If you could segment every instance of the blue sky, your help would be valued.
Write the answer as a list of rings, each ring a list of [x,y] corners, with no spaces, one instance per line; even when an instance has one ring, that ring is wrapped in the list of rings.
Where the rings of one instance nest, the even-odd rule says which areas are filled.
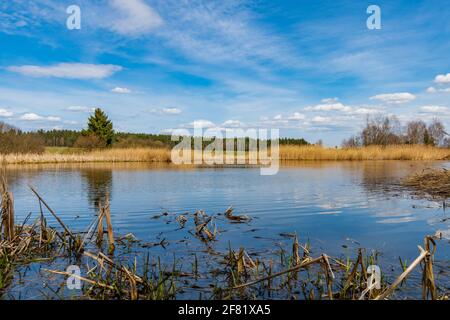
[[[106,0],[98,1],[74,0],[4,1],[0,5],[0,120],[27,130],[59,128],[82,129],[93,107],[100,107],[107,111],[119,131],[158,133],[177,128],[190,128],[195,123],[201,123],[204,127],[279,128],[282,136],[303,137],[312,142],[321,139],[328,145],[338,145],[344,138],[361,129],[367,115],[396,114],[400,120],[421,119],[429,121],[438,116],[450,128],[450,2],[437,0],[419,1],[366,1],[234,0],[230,1],[144,0]],[[366,26],[367,8],[371,3],[381,7],[381,30],[369,30]],[[81,8],[81,30],[68,30],[66,7],[74,4]]]

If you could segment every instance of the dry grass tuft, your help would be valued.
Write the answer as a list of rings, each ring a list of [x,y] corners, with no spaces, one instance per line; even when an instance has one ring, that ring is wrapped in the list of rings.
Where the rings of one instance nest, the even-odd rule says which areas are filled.
[[[446,199],[450,197],[450,172],[445,169],[428,169],[413,175],[407,178],[403,181],[403,185],[412,189],[420,195],[430,196],[434,198],[442,199]]]

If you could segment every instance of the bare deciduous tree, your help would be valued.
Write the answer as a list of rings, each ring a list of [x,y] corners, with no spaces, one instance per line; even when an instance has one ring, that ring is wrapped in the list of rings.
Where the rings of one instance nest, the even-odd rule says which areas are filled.
[[[433,144],[437,146],[442,146],[444,145],[444,141],[447,134],[445,130],[445,127],[441,121],[435,118],[428,127],[428,131],[431,138],[433,140]]]
[[[403,129],[401,124],[396,116],[378,116],[374,118],[367,117],[365,126],[359,135],[350,137],[342,142],[342,147],[347,148],[374,145],[383,145],[381,146],[400,144],[423,144],[443,147],[450,146],[450,137],[446,131],[443,123],[439,119],[434,119],[428,126],[424,121],[420,120],[412,121],[408,122]]]
[[[408,122],[406,129],[406,142],[410,144],[424,144],[426,139],[427,134],[427,128],[426,123],[421,120],[417,120],[419,121],[412,121]]]

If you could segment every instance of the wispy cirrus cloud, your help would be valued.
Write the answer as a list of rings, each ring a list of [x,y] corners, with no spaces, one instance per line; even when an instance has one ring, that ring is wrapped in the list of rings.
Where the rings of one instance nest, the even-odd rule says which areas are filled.
[[[14,66],[10,66],[6,68],[9,71],[32,77],[49,77],[73,79],[101,79],[109,77],[118,71],[123,70],[121,66],[106,64],[95,64],[73,63],[59,63],[59,64],[47,66],[30,65]]]

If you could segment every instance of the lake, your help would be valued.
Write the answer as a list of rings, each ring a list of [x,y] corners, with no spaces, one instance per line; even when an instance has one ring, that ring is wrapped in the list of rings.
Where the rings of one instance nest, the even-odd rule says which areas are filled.
[[[278,174],[273,176],[261,176],[258,168],[197,168],[179,167],[168,164],[125,163],[111,164],[61,164],[8,166],[7,172],[10,188],[14,195],[17,221],[22,221],[30,211],[35,219],[39,214],[38,201],[28,187],[29,184],[35,187],[51,207],[72,230],[84,231],[95,217],[98,203],[104,201],[106,193],[110,196],[112,220],[116,234],[123,235],[131,233],[139,240],[154,243],[163,240],[167,241],[165,248],[157,247],[149,250],[170,260],[202,249],[203,243],[188,241],[186,233],[179,233],[173,224],[175,215],[202,210],[209,214],[223,213],[229,206],[233,206],[235,214],[248,215],[252,219],[249,223],[231,224],[218,217],[215,222],[220,234],[214,249],[219,251],[242,246],[251,250],[270,250],[280,244],[288,250],[292,235],[297,234],[301,242],[310,241],[314,252],[332,255],[352,254],[360,247],[382,252],[383,268],[398,268],[398,256],[411,262],[418,254],[417,245],[422,245],[424,236],[441,231],[445,238],[449,236],[450,220],[440,201],[417,199],[399,185],[400,179],[413,172],[432,167],[450,167],[450,162],[365,161],[367,162],[293,162],[282,165]],[[448,238],[438,242],[438,249],[435,257],[448,269],[450,258],[450,247]],[[54,220],[48,216],[49,225],[57,226]]]

